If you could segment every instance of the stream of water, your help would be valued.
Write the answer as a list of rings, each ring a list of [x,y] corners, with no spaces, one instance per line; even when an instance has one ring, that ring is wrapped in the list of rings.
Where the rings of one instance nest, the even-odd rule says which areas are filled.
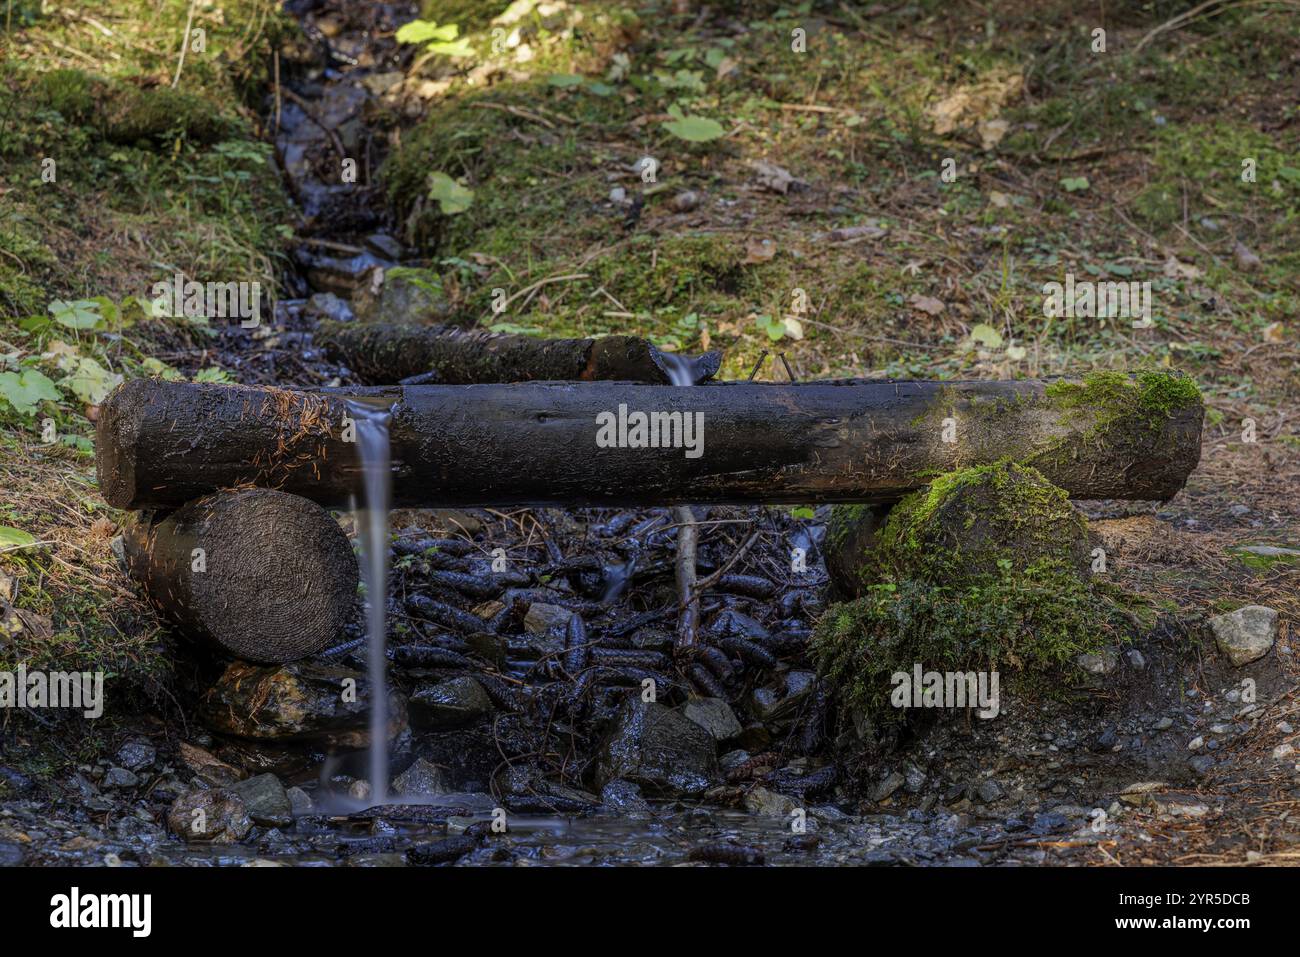
[[[369,804],[387,804],[389,781],[388,724],[388,703],[386,669],[386,605],[388,570],[388,518],[391,477],[390,433],[391,409],[386,405],[377,406],[358,400],[349,400],[347,406],[356,430],[356,443],[361,470],[362,495],[357,515],[361,544],[361,565],[366,597],[367,668],[371,699],[369,730],[368,777],[370,785]]]

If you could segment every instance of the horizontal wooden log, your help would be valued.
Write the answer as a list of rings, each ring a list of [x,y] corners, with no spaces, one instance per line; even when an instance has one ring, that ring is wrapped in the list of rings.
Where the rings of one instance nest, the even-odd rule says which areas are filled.
[[[713,351],[695,358],[663,352],[645,338],[620,335],[594,339],[544,339],[531,336],[470,331],[454,327],[352,322],[322,322],[314,336],[314,342],[324,348],[328,357],[349,367],[365,384],[386,385],[423,375],[429,384],[472,384],[535,381],[589,380],[617,380],[661,384],[697,384],[713,377],[721,366],[721,354]]]
[[[359,486],[357,444],[348,441],[349,401],[391,406],[393,505],[563,505],[864,502],[891,502],[946,470],[1008,459],[1033,465],[1075,498],[1169,499],[1182,487],[1199,458],[1203,406],[1189,379],[1149,372],[1138,380],[1108,378],[1104,386],[1034,381],[852,381],[799,384],[726,383],[686,388],[596,382],[366,388],[311,393],[259,387],[133,379],[104,402],[97,425],[97,466],[101,489],[108,503],[125,509],[179,504],[217,489],[245,485],[278,488],[330,505],[344,505]],[[656,413],[654,434],[679,439],[678,447],[639,447],[638,415]]]
[[[285,662],[307,656],[341,640],[356,603],[359,565],[339,523],[322,507],[304,498],[269,489],[244,489],[203,496],[171,512],[141,515],[128,525],[124,540],[128,569],[154,606],[188,639],[252,662]]]

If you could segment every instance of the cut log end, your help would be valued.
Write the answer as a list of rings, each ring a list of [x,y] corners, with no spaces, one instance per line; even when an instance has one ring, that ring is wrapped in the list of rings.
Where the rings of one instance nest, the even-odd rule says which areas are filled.
[[[238,658],[255,662],[285,662],[311,655],[338,641],[354,612],[359,570],[350,543],[337,522],[325,509],[301,497],[269,489],[246,489],[220,492],[197,499],[172,512],[140,518],[125,537],[128,567],[156,608],[172,621],[186,638],[212,646]]]

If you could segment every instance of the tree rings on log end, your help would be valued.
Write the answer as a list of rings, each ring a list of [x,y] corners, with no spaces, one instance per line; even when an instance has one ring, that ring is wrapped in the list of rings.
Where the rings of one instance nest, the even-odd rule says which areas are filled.
[[[190,502],[174,511],[140,518],[125,536],[128,567],[151,601],[189,639],[211,645],[246,661],[275,663],[305,658],[339,641],[355,610],[359,571],[351,545],[335,519],[322,507],[301,497],[270,489],[243,489],[213,493]]]

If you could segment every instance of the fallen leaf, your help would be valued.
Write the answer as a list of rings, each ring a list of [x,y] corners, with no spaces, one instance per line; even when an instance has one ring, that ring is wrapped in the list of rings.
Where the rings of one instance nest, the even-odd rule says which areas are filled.
[[[751,237],[746,244],[746,257],[742,264],[752,264],[770,261],[775,256],[777,249],[776,243],[772,240],[767,238]]]
[[[979,127],[982,148],[986,151],[991,150],[1000,143],[1010,129],[1010,122],[1000,118],[982,122]]]
[[[935,298],[919,294],[914,294],[909,300],[909,304],[918,310],[933,316],[936,316],[944,312],[946,307],[943,302]]]
[[[1170,278],[1194,280],[1202,277],[1204,271],[1193,265],[1181,262],[1171,255],[1163,265],[1162,270],[1165,277]]]
[[[1003,343],[1003,338],[996,328],[984,323],[978,323],[970,328],[969,338],[972,342],[990,349],[996,349],[1001,347]]]
[[[1274,322],[1265,327],[1262,331],[1263,337],[1265,342],[1278,343],[1285,341],[1285,326],[1280,322]]]
[[[997,191],[990,191],[988,195],[990,203],[997,208],[1006,208],[1010,206],[1011,202],[1011,197],[1004,193]]]
[[[935,132],[941,135],[949,133],[961,127],[984,121],[991,121],[1000,114],[1004,106],[1020,96],[1023,89],[1023,76],[1019,73],[1010,74],[994,72],[975,83],[959,86],[948,96],[941,100],[928,110]]]

